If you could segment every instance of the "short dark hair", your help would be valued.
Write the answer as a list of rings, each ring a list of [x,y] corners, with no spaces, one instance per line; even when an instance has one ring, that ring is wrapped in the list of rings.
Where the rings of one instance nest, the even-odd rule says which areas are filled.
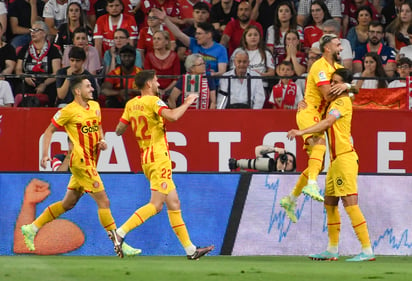
[[[119,1],[123,8],[124,6],[124,5],[122,1],[120,0],[106,0],[106,6],[110,3],[112,3],[116,1]]]
[[[381,27],[383,32],[385,29],[384,30],[384,26],[381,22],[374,20],[375,21],[371,21],[368,27],[369,30],[369,27]]]
[[[400,65],[408,64],[411,68],[412,64],[412,60],[407,57],[404,57],[400,58],[397,62],[397,66],[402,66]]]
[[[411,23],[408,27],[407,32],[408,34],[412,34],[412,25]]]
[[[202,23],[198,23],[197,27],[203,30],[207,33],[213,33],[215,30],[214,26],[210,23],[208,22],[204,22]]]
[[[129,44],[128,44],[124,45],[124,46],[120,48],[119,53],[120,54],[124,53],[128,53],[133,55],[136,56],[136,49],[132,46]]]
[[[87,37],[87,33],[88,33],[85,27],[81,26],[79,27],[77,27],[73,32],[73,36],[74,38],[76,34],[79,33],[85,33]],[[74,3],[78,3],[76,2],[71,2]]]
[[[335,71],[332,75],[332,77],[334,73],[335,74],[339,75],[342,79],[344,83],[351,83],[353,79],[353,77],[352,73],[349,69],[345,68],[340,68],[336,70]]]
[[[70,87],[72,90],[73,95],[75,93],[75,89],[79,87],[79,85],[84,81],[82,80],[88,79],[88,77],[84,75],[75,75],[71,77],[70,82]]]
[[[210,9],[208,5],[209,4],[207,4],[203,2],[198,2],[194,5],[193,6],[193,11],[196,10],[203,10],[208,12],[209,13],[210,13]]]
[[[126,37],[129,37],[130,36],[128,30],[123,28],[118,28],[114,31],[116,32],[121,31],[119,32],[123,32]]]
[[[69,52],[68,57],[71,58],[78,59],[84,61],[85,61],[86,57],[86,54],[83,48],[76,46],[72,46]]]
[[[279,66],[281,65],[290,66],[293,71],[294,69],[294,67],[292,62],[288,60],[284,60],[280,62],[279,65]]]
[[[155,78],[156,72],[153,70],[143,70],[139,72],[138,72],[135,77],[135,83],[138,89],[140,90],[144,89],[146,82]]]

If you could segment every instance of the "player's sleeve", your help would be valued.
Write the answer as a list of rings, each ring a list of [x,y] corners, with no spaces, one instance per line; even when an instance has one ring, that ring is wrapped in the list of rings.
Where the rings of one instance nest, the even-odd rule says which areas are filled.
[[[158,114],[160,117],[161,115],[161,113],[163,109],[168,108],[168,107],[165,103],[164,101],[157,97],[154,101],[153,104],[152,110]]]
[[[128,110],[129,106],[128,107],[129,103],[129,101],[126,105],[122,115],[119,121],[120,122],[126,125],[129,125],[130,123],[130,117],[129,113],[130,111]]]
[[[56,112],[54,116],[52,117],[51,121],[53,125],[57,128],[61,128],[62,127],[67,123],[70,118],[71,115],[67,107],[64,108]]]

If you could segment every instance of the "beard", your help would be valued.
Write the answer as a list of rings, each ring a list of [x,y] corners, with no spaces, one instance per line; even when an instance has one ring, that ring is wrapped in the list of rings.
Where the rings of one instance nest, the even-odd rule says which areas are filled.
[[[333,56],[334,61],[336,62],[340,62],[341,60],[340,54],[338,53],[334,53]]]

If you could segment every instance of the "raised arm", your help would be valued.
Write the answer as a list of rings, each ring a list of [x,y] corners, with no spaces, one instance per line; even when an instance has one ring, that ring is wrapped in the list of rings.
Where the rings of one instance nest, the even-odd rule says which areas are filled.
[[[176,38],[177,39],[181,41],[185,46],[189,47],[190,45],[190,37],[183,33],[178,26],[177,26],[168,18],[166,14],[163,10],[153,9],[152,11],[154,15],[164,22],[169,30],[171,31]]]

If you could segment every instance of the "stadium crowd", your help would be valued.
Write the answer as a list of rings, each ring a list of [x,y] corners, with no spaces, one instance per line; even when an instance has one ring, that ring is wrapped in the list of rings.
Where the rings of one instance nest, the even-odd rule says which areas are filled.
[[[246,1],[224,0],[0,0],[0,106],[64,106],[73,100],[69,87],[70,76],[82,74],[90,75],[95,91],[94,97],[102,107],[124,107],[126,101],[139,94],[133,76],[143,69],[154,69],[160,77],[159,93],[164,101],[175,106],[180,97],[195,91],[205,93],[202,98],[209,108],[274,108],[295,109],[304,92],[306,76],[313,62],[321,56],[318,42],[323,34],[335,34],[341,38],[343,49],[340,55],[341,64],[355,73],[356,85],[360,88],[406,87],[405,79],[412,70],[412,0],[300,0],[254,0]],[[264,94],[258,100],[252,92]],[[200,54],[202,58],[190,56],[190,54]],[[208,109],[199,103],[198,109]]]

